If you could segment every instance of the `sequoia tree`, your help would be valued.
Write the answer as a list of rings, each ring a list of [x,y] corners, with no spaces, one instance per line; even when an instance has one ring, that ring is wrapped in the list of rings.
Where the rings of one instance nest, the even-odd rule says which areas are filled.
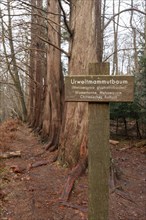
[[[30,56],[30,61],[29,82],[29,107],[28,105],[29,115],[28,120],[32,128],[39,130],[41,129],[42,125],[43,100],[44,91],[44,87],[43,83],[45,76],[45,72],[46,72],[44,67],[46,66],[45,43],[40,39],[42,35],[45,36],[47,27],[46,28],[44,24],[45,22],[45,17],[46,13],[43,10],[43,1],[41,0],[31,0],[31,35]]]
[[[101,1],[99,0],[84,1],[80,0],[72,0],[70,4],[71,4],[71,8],[70,27],[72,33],[70,43],[70,48],[69,71],[69,75],[88,75],[88,67],[89,63],[101,62],[102,47],[101,32]],[[65,104],[64,118],[63,119],[62,128],[60,137],[59,160],[62,164],[66,164],[71,167],[77,164],[81,156],[87,154],[86,146],[87,144],[87,136],[88,116],[87,118],[88,111],[88,107],[87,103],[79,102],[71,102]]]
[[[59,0],[48,0],[48,37],[47,41],[48,45],[47,52],[47,76],[45,82],[45,101],[44,106],[43,121],[43,125],[42,130],[44,138],[49,137],[47,148],[47,149],[52,150],[56,149],[58,145],[59,136],[60,132],[62,118],[63,104],[62,105],[63,97],[63,77],[61,69],[61,52],[59,48],[60,48],[60,7],[58,1]]]

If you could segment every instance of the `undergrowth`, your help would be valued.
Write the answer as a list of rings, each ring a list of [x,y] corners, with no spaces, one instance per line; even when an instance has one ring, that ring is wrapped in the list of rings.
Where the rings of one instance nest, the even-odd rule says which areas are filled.
[[[8,150],[9,150],[9,144],[15,139],[16,135],[16,131],[18,130],[18,127],[21,123],[21,121],[12,119],[8,119],[10,120],[7,120],[0,124],[0,152],[4,152]]]

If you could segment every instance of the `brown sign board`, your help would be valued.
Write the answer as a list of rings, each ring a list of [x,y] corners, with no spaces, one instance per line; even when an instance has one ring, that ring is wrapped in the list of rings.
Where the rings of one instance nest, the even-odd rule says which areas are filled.
[[[88,76],[82,75],[78,75],[80,76],[66,76],[65,79],[65,101],[95,102],[132,102],[134,98],[134,76],[120,76],[100,75],[86,75]]]

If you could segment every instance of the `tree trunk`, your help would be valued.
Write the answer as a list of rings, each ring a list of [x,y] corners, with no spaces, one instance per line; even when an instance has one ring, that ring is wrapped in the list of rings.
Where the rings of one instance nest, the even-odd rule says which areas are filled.
[[[127,121],[125,117],[123,119],[125,131],[125,135],[128,136]]]
[[[43,137],[47,136],[49,137],[48,142],[47,149],[51,150],[55,150],[58,146],[58,143],[60,132],[62,118],[63,106],[63,77],[61,67],[61,51],[51,45],[52,44],[59,48],[60,46],[60,10],[59,5],[57,0],[49,0],[48,3],[48,40],[51,44],[48,44],[47,55],[47,75],[45,85],[45,100],[43,118],[43,129],[42,127]]]
[[[137,136],[139,139],[142,139],[141,130],[140,132],[139,123],[137,119],[136,120],[136,124]]]
[[[119,74],[118,55],[118,35],[119,21],[120,15],[118,15],[116,20],[116,18],[113,19],[113,23],[114,37],[114,47],[113,62],[113,68],[112,73],[113,75],[117,75]],[[115,13],[115,0],[113,0],[113,16]],[[118,2],[118,14],[120,11],[120,2],[121,4],[120,0]]]
[[[44,56],[43,57],[44,53],[40,51],[43,50],[45,46],[45,44],[39,37],[43,36],[45,32],[44,27],[43,29],[43,24],[45,20],[43,17],[45,17],[45,16],[41,10],[37,10],[37,16],[36,23],[37,21],[36,28],[36,33],[37,37],[36,42],[36,46],[35,44],[36,49],[35,54],[36,52],[35,69],[35,102],[34,117],[34,121],[33,128],[39,130],[41,129],[42,123],[43,104],[43,97],[44,93],[43,82],[44,70],[43,66],[45,57]],[[41,9],[43,9],[43,1],[41,0],[37,0],[37,7]]]
[[[80,0],[76,1],[74,0],[71,4],[71,21],[70,19],[72,33],[73,33],[70,43],[70,50],[69,73],[71,75],[88,75],[88,67],[89,63],[97,62],[102,59],[101,54],[101,50],[102,46],[101,39],[101,19],[100,10],[101,2],[96,0],[88,1],[84,1]],[[66,103],[60,139],[59,159],[60,163],[69,165],[70,166],[75,166],[80,158],[80,148],[83,137],[86,136],[87,138],[87,127],[88,121],[87,117],[88,111],[88,107],[87,103],[77,102],[70,102]],[[96,34],[98,30],[98,35]],[[95,19],[97,16],[97,20]]]
[[[43,27],[43,24],[45,20],[45,15],[41,10],[34,8],[37,7],[43,10],[43,1],[41,0],[36,0],[38,1],[31,0],[32,6],[32,15],[31,34],[31,46],[30,51],[31,49],[30,58],[30,73],[29,94],[30,95],[29,102],[29,117],[28,119],[31,126],[34,129],[40,130],[42,125],[42,121],[43,103],[44,90],[43,83],[45,75],[45,71],[44,67],[45,59],[46,59],[44,55],[45,47],[45,43],[38,37],[45,35],[45,31]]]
[[[8,18],[8,33],[9,45],[11,56],[11,62],[8,60],[6,47],[4,42],[3,40],[3,45],[5,53],[8,69],[14,83],[14,85],[16,89],[18,96],[17,95],[19,104],[20,102],[20,107],[19,112],[21,113],[18,113],[22,120],[26,121],[27,115],[27,111],[25,101],[25,99],[21,83],[18,68],[17,63],[14,46],[14,42],[12,30],[12,23],[10,7],[10,0],[7,0],[7,4]],[[2,32],[4,28],[4,27],[2,24]]]
[[[131,11],[130,26],[131,24],[132,34],[133,45],[134,51],[134,56],[133,54],[134,58],[134,70],[136,73],[139,72],[139,67],[138,58],[137,43],[137,36],[136,29],[133,24],[133,11]],[[131,0],[131,8],[133,8],[134,7],[133,0]]]
[[[35,84],[34,80],[35,66],[35,54],[36,38],[35,33],[36,27],[35,29],[36,16],[35,12],[36,2],[35,0],[31,0],[31,6],[32,4],[31,11],[31,36],[30,53],[30,60],[29,77],[29,89],[28,106],[28,121],[30,124],[31,125],[33,124],[33,120],[35,104],[34,102],[35,98],[35,90],[34,92]]]

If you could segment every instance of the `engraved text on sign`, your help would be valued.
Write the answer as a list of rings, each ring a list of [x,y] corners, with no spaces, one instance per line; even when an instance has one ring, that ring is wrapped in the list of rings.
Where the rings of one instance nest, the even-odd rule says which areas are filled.
[[[119,76],[99,75],[83,76],[79,75],[81,76],[69,76],[65,77],[65,100],[68,101],[76,101],[97,102],[128,102],[133,101],[134,91],[134,77],[132,76]]]

